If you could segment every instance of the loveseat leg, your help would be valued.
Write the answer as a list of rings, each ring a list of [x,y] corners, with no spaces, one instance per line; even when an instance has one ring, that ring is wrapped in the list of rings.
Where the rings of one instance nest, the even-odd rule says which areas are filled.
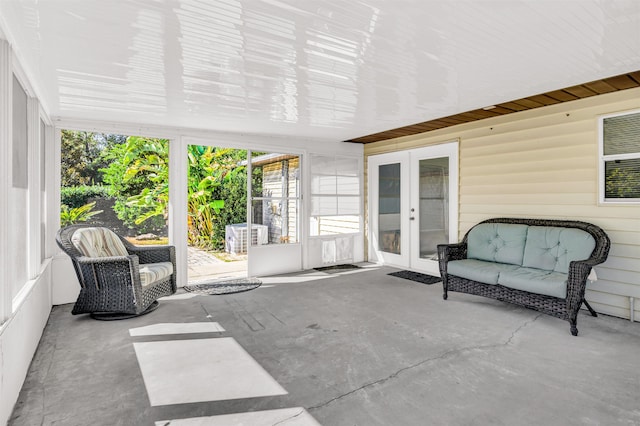
[[[573,336],[577,336],[578,335],[577,322],[576,320],[570,320],[570,327],[571,333]]]
[[[597,317],[598,316],[597,313],[590,305],[586,300],[583,300],[584,305],[585,305],[593,317]]]

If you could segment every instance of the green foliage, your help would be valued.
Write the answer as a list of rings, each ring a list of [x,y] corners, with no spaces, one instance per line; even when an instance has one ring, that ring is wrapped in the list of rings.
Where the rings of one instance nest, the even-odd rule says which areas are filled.
[[[60,215],[61,221],[61,226],[66,226],[74,224],[81,222],[85,222],[95,215],[102,213],[102,211],[91,211],[95,206],[96,202],[92,202],[86,204],[79,207],[71,208],[64,204],[61,205],[61,211]]]
[[[93,185],[102,183],[102,174],[99,169],[107,166],[102,155],[105,150],[109,150],[112,146],[121,144],[125,141],[125,137],[121,135],[106,134],[80,131],[62,130],[61,147],[61,183],[63,187],[83,185]]]
[[[158,230],[165,226],[166,222],[168,205],[168,141],[163,139],[146,138],[135,136],[129,136],[125,143],[113,146],[109,150],[105,151],[102,157],[109,165],[101,170],[103,174],[103,180],[111,186],[117,198],[114,208],[119,218],[127,225],[138,228],[142,232],[148,232]]]
[[[636,168],[630,167],[623,168],[617,167],[613,167],[606,172],[605,185],[605,196],[608,198],[618,198],[622,199],[629,198],[640,198],[640,187],[637,182],[640,182],[640,167],[634,167]]]
[[[165,227],[168,211],[168,140],[131,136],[127,137],[83,132],[63,131],[63,186],[71,186],[62,189],[64,221],[83,221],[100,212],[92,212],[85,202],[92,197],[115,197],[114,211],[125,224],[142,232],[155,232]],[[193,145],[188,147],[189,174],[188,179],[188,203],[189,243],[205,248],[218,249],[224,246],[225,224],[246,222],[246,167],[238,164],[247,158],[246,150],[224,149]],[[104,186],[97,185],[87,186],[86,183],[104,183]]]
[[[224,247],[225,235],[225,224],[246,222],[246,167],[237,164],[246,158],[246,150],[225,149],[191,145],[188,149],[189,170],[188,183],[188,242],[193,245],[209,249],[220,249]]]
[[[61,187],[61,204],[68,206],[70,208],[75,208],[80,207],[87,203],[90,198],[110,198],[114,195],[111,186],[93,185],[94,186],[80,185],[82,186]]]

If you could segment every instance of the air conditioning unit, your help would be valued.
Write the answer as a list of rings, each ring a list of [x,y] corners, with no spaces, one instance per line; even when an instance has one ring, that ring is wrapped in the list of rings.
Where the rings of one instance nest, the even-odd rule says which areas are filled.
[[[248,241],[247,223],[242,223],[238,224],[225,225],[225,252],[233,254],[243,254],[247,253]],[[265,225],[253,224],[251,231],[251,244],[256,245],[261,245],[268,244],[268,226]]]

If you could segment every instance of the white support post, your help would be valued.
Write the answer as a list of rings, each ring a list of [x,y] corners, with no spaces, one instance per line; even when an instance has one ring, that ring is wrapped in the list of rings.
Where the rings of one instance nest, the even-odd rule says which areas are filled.
[[[0,174],[0,325],[12,314],[12,287],[9,283],[11,267],[9,260],[8,252],[11,248],[9,241],[9,219],[10,191],[12,171],[12,78],[12,53],[10,45],[6,40],[0,39],[0,170],[3,170]]]
[[[40,157],[40,106],[37,98],[29,97],[27,101],[27,131],[28,155],[27,166],[29,177],[27,201],[28,205],[27,211],[28,215],[27,221],[28,225],[27,233],[28,243],[28,278],[33,279],[39,274],[41,265],[41,217],[42,213],[40,188],[41,182]]]
[[[174,245],[176,251],[177,285],[181,287],[187,285],[188,280],[187,257],[187,217],[188,213],[187,208],[187,178],[188,166],[187,147],[183,140],[179,137],[175,137],[169,141],[169,207],[168,211],[169,219],[169,244]]]
[[[252,243],[253,217],[252,215],[253,211],[253,199],[252,178],[253,174],[252,157],[252,149],[247,149],[247,198],[246,202],[247,210],[246,218],[247,228],[247,253],[248,259],[251,259],[252,253]],[[252,265],[251,261],[247,261],[247,277],[253,277]]]

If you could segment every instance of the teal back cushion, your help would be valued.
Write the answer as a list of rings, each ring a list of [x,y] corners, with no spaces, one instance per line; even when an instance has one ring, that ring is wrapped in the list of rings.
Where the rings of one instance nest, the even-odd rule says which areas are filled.
[[[467,258],[518,265],[522,265],[528,225],[496,223],[483,223],[476,226],[470,230],[467,240]]]
[[[558,272],[567,273],[571,261],[588,259],[595,247],[595,240],[588,232],[579,229],[571,228],[532,226],[528,230],[527,241],[524,253],[523,266]]]

